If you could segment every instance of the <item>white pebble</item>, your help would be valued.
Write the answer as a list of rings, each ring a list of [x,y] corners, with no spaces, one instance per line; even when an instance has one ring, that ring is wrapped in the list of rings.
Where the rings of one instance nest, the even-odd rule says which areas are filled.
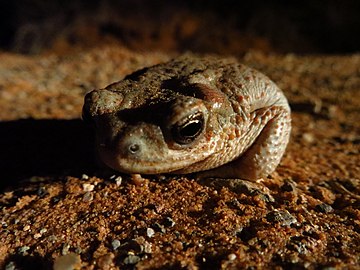
[[[147,228],[147,236],[150,238],[154,236],[155,232],[152,228]]]
[[[94,185],[93,184],[85,183],[81,186],[83,186],[83,190],[86,192],[90,192],[94,190]]]

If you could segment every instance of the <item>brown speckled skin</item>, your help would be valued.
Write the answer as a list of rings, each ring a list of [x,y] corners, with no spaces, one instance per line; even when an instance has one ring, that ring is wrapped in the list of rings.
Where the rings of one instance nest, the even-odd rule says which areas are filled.
[[[255,180],[264,177],[273,172],[279,163],[288,142],[291,128],[290,108],[284,94],[269,78],[257,71],[247,67],[230,58],[200,57],[185,55],[169,62],[140,70],[101,90],[95,90],[86,95],[84,107],[84,118],[95,122],[98,154],[104,163],[116,170],[127,173],[153,174],[162,173],[187,173],[205,171],[200,174],[205,176]],[[201,115],[203,129],[189,142],[180,142],[174,136],[174,127],[195,115]]]

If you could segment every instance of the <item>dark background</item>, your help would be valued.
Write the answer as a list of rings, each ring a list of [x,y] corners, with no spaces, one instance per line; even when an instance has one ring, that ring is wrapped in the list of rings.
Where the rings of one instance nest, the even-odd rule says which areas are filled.
[[[281,52],[339,54],[358,52],[360,47],[360,1],[268,1],[264,0],[240,1],[192,1],[188,0],[158,1],[132,0],[109,1],[85,0],[62,1],[30,0],[5,1],[0,0],[0,49],[23,53],[39,53],[45,50],[61,50],[71,47],[93,46],[105,42],[119,42],[133,49],[147,50],[152,49],[224,53],[229,54],[243,52],[251,48],[267,51]]]

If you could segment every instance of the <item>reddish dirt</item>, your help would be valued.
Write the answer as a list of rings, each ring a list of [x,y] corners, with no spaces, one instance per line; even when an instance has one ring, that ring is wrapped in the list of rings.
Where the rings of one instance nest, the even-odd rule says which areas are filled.
[[[135,52],[115,44],[67,53],[24,56],[4,52],[0,54],[0,133],[3,139],[0,145],[3,150],[0,154],[2,165],[0,173],[3,190],[0,196],[1,214],[0,267],[8,269],[26,269],[31,266],[40,269],[51,269],[55,261],[56,269],[78,268],[87,269],[256,269],[359,269],[360,262],[360,56],[355,54],[346,56],[307,56],[266,54],[251,50],[240,57],[240,61],[267,74],[284,90],[292,108],[293,129],[290,142],[283,160],[275,172],[266,179],[257,183],[222,180],[197,182],[190,176],[159,176],[136,179],[97,167],[92,158],[92,131],[79,120],[84,94],[91,89],[102,87],[141,67],[165,61],[173,56],[167,53]]]

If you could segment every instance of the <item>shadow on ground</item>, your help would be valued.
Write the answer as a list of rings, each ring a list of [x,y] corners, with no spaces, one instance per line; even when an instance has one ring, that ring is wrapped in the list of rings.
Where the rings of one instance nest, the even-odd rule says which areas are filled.
[[[93,142],[93,134],[92,129],[84,124],[80,119],[76,120],[42,120],[26,119],[16,121],[0,122],[0,134],[1,138],[0,143],[0,191],[8,186],[16,184],[20,180],[28,177],[54,174],[59,175],[66,173],[78,173],[94,169],[95,165]]]

